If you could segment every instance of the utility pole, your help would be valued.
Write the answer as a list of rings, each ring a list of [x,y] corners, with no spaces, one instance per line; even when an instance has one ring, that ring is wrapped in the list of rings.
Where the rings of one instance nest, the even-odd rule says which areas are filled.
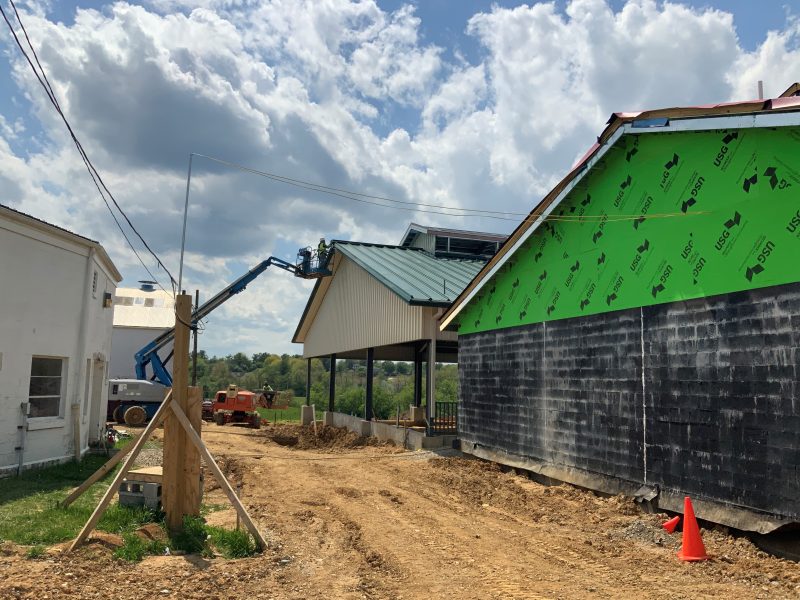
[[[193,343],[192,366],[192,386],[197,386],[197,363],[198,341],[198,324],[195,324],[193,335]],[[194,312],[199,308],[199,290],[195,290],[195,299]]]

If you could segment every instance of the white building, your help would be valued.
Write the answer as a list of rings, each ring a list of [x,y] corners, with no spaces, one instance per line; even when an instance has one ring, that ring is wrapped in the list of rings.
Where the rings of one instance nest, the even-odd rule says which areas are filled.
[[[144,281],[140,288],[117,288],[114,300],[113,333],[110,378],[119,379],[136,379],[134,354],[164,332],[175,326],[174,298],[163,290],[155,289],[152,283]],[[171,343],[158,353],[164,359],[171,354],[172,347]],[[165,367],[172,374],[172,361]]]
[[[0,205],[0,384],[0,474],[15,472],[18,468],[64,461],[83,454],[91,442],[99,440],[104,429],[107,399],[107,373],[111,347],[112,319],[112,297],[121,276],[103,248],[99,243],[4,206]]]

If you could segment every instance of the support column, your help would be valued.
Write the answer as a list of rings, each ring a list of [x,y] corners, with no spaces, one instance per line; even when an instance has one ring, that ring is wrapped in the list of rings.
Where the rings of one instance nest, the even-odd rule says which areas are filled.
[[[330,354],[330,368],[329,391],[329,398],[328,411],[334,412],[335,408],[335,399],[336,377],[336,354]]]
[[[310,403],[311,397],[311,361],[310,357],[307,361],[307,366],[306,389],[306,405],[310,407],[311,401]]]
[[[373,385],[374,363],[374,348],[368,348],[367,353],[366,378],[366,388],[365,411],[365,418],[367,421],[371,421],[373,417]]]
[[[426,412],[428,435],[432,434],[432,426],[435,415],[435,375],[436,353],[436,341],[434,333],[430,342],[428,350],[427,371]]]
[[[414,407],[421,407],[422,393],[422,366],[421,351],[419,347],[415,347],[414,354]]]

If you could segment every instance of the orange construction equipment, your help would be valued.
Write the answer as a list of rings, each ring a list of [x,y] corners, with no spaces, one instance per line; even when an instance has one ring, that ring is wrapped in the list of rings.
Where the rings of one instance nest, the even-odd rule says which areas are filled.
[[[680,559],[686,561],[698,561],[710,559],[706,552],[695,516],[690,498],[686,495],[684,506],[684,520],[682,545],[681,549],[677,554]]]
[[[676,516],[662,524],[662,528],[670,534],[674,532],[676,528],[680,521],[680,516]]]

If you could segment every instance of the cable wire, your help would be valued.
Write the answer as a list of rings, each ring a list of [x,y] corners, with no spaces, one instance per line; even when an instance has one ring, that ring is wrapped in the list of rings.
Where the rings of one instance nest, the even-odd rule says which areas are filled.
[[[333,187],[288,177],[256,169],[221,159],[198,153],[191,153],[197,156],[234,168],[270,179],[291,185],[356,200],[353,196],[411,206],[418,206],[460,211],[470,213],[476,213],[474,216],[499,215],[510,216],[525,216],[529,213],[523,213],[474,209],[443,205],[405,201]],[[388,205],[374,203],[379,206],[386,206]],[[472,216],[474,215],[453,215],[457,216]],[[448,213],[436,213],[440,214],[450,214]]]
[[[327,194],[363,203],[392,209],[443,215],[454,217],[477,217],[518,222],[520,216],[527,218],[540,218],[537,214],[481,210],[403,201],[335,188],[279,175],[199,153],[192,154],[236,169],[300,188]],[[542,219],[545,221],[566,222],[633,221],[644,217],[648,219],[657,218],[688,217],[709,214],[709,210],[688,212],[640,214],[614,215],[601,214],[595,215],[548,215]],[[406,205],[438,208],[460,212],[461,214],[401,206],[394,206],[363,199],[366,198],[377,199]]]
[[[9,0],[18,22],[41,74],[34,65],[1,5],[0,12],[10,31],[20,51],[25,58],[50,101],[65,124],[74,143],[100,195],[129,246],[152,279],[166,292],[163,286],[148,268],[129,239],[103,193],[103,189],[114,205],[144,246],[170,278],[173,289],[173,297],[175,293],[175,281],[170,272],[157,255],[150,247],[132,223],[115,198],[92,163],[62,110],[44,69],[33,46],[13,0]]]

